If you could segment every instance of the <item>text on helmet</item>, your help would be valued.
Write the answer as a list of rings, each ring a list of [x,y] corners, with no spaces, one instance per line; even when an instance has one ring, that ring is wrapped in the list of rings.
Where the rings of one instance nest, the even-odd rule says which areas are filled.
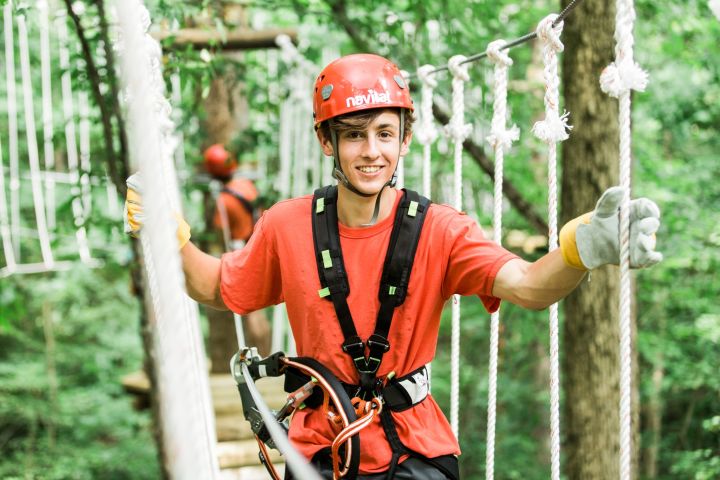
[[[383,92],[377,92],[371,88],[366,95],[357,95],[346,98],[346,107],[354,107],[358,106],[375,104],[390,103],[390,95],[387,91]]]

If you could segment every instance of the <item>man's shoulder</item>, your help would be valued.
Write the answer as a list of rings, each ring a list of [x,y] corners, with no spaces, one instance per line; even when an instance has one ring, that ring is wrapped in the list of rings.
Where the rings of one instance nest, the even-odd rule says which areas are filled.
[[[300,217],[309,216],[311,212],[312,195],[304,195],[306,196],[297,197],[279,201],[272,206],[266,213],[268,220],[275,222],[285,222],[290,220],[294,220]]]

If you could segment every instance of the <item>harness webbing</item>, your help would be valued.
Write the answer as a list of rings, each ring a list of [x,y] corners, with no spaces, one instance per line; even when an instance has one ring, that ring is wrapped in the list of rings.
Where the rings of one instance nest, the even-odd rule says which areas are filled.
[[[313,234],[318,271],[321,287],[319,295],[332,301],[345,339],[341,347],[351,358],[360,375],[359,396],[364,399],[369,393],[371,397],[379,386],[376,374],[384,355],[390,348],[388,336],[395,307],[400,306],[404,302],[420,235],[430,201],[412,190],[403,190],[403,196],[397,210],[383,269],[378,296],[380,301],[374,333],[365,342],[358,336],[347,301],[350,290],[341,251],[337,215],[337,186],[326,186],[315,191],[312,216]],[[365,356],[366,345],[369,352]]]
[[[232,196],[240,202],[245,210],[253,217],[253,221],[257,220],[256,219],[256,215],[254,203],[249,200],[244,196],[238,192],[234,190],[227,187],[223,187],[222,192],[228,194]]]

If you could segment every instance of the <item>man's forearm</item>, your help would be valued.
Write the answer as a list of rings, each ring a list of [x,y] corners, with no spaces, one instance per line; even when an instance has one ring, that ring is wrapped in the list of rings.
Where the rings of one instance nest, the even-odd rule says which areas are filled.
[[[493,292],[495,296],[527,308],[536,309],[543,309],[565,297],[575,289],[584,276],[586,272],[567,266],[559,250],[554,250],[533,263],[520,260],[512,260],[502,267],[497,275]]]
[[[227,308],[222,299],[220,292],[220,269],[221,263],[219,259],[203,252],[190,242],[189,242],[180,250],[186,283],[186,288],[189,295],[196,301],[210,306],[216,308],[225,310]]]

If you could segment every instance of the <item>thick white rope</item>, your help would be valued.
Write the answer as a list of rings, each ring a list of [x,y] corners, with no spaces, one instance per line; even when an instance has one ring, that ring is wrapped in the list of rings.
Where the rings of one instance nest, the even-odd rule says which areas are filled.
[[[548,145],[548,204],[549,252],[558,248],[557,214],[558,209],[557,192],[557,143],[568,139],[568,132],[572,127],[567,125],[568,113],[559,114],[559,96],[558,53],[565,49],[560,39],[563,27],[563,21],[553,27],[553,22],[558,18],[555,13],[543,19],[536,28],[538,39],[543,43],[543,53],[545,92],[544,98],[545,110],[545,119],[533,125],[533,133]],[[560,397],[558,303],[549,306],[550,375],[551,476],[552,480],[560,480],[560,410],[559,401]]]
[[[445,127],[445,132],[454,141],[454,173],[453,178],[454,206],[458,211],[462,211],[462,167],[463,143],[472,131],[472,124],[465,124],[464,113],[464,88],[465,82],[469,81],[468,64],[461,64],[467,58],[459,54],[450,58],[448,63],[450,72],[453,76],[452,83],[452,115],[448,123]],[[459,438],[458,422],[459,416],[460,328],[460,295],[453,295],[452,308],[451,351],[451,427],[455,436]]]
[[[709,0],[708,6],[717,19],[720,20],[720,0]]]
[[[88,218],[90,217],[92,202],[90,179],[90,133],[89,108],[87,92],[81,91],[78,95],[78,108],[80,117],[79,126],[79,132],[80,160],[78,176],[78,185],[73,188],[73,200],[72,205],[74,214],[79,255],[82,261],[86,263],[90,261],[91,257],[87,238],[86,223]]]
[[[631,160],[631,90],[644,91],[648,81],[648,74],[634,61],[633,50],[634,43],[633,30],[635,18],[634,3],[630,0],[616,0],[615,59],[601,74],[600,83],[602,90],[619,101],[619,168],[620,184],[624,189],[624,195],[621,201],[620,212],[620,281],[619,308],[620,352],[620,440],[620,479],[629,480],[632,476],[631,456],[632,452],[632,338],[631,315],[630,237]]]
[[[61,89],[63,109],[65,139],[66,143],[68,172],[72,175],[71,183],[76,183],[80,180],[77,176],[79,162],[78,155],[73,97],[72,80],[70,70],[70,53],[68,48],[69,42],[66,21],[66,16],[62,10],[57,17],[56,26],[58,34],[59,46],[59,64],[62,71],[61,82]]]
[[[163,440],[165,445],[170,476],[177,479],[218,478],[219,471],[215,445],[216,440],[204,352],[197,319],[189,316],[193,309],[189,307],[184,290],[184,278],[180,263],[175,232],[177,226],[171,212],[180,205],[172,160],[172,152],[164,143],[173,126],[170,117],[169,103],[164,99],[164,83],[160,72],[161,50],[156,41],[146,33],[150,25],[149,13],[139,0],[116,0],[120,34],[121,77],[125,86],[131,158],[139,164],[145,186],[143,193],[147,220],[141,234],[148,283],[155,312],[154,332],[158,354],[158,372]]]
[[[487,139],[495,154],[494,191],[493,226],[493,233],[494,241],[500,245],[502,240],[503,171],[504,167],[504,153],[510,149],[512,142],[519,138],[519,129],[514,124],[510,129],[506,129],[507,108],[508,69],[514,62],[501,48],[507,43],[503,40],[497,40],[490,43],[487,48],[489,60],[495,64],[494,73],[493,92],[494,96],[491,132]],[[486,480],[494,479],[495,431],[496,417],[497,379],[499,331],[499,310],[491,314],[491,325],[489,355],[488,414],[487,427],[486,454]]]
[[[437,81],[431,72],[436,68],[431,65],[427,64],[420,67],[417,71],[418,77],[421,82],[421,97],[419,113],[419,127],[416,132],[415,137],[423,147],[422,166],[422,193],[426,198],[431,198],[431,181],[432,177],[431,164],[431,158],[432,146],[438,136],[438,132],[434,122],[433,111],[433,103],[434,89],[437,85]]]
[[[47,269],[52,269],[54,261],[46,219],[46,210],[41,178],[34,112],[34,101],[31,74],[26,21],[24,15],[17,16],[22,85],[25,115],[26,133],[33,200],[36,221],[43,263]]]
[[[6,264],[0,272],[0,278],[13,273],[16,268],[16,264],[12,241],[7,204],[5,181],[4,173],[0,175],[0,237],[2,240],[3,250]],[[0,143],[0,173],[4,172],[4,168],[2,154],[2,143]]]
[[[7,107],[9,139],[9,182],[10,204],[10,223],[11,237],[13,242],[14,262],[20,262],[21,255],[20,238],[20,191],[18,138],[17,111],[17,103],[14,43],[13,8],[13,1],[8,1],[3,10],[4,24],[4,38],[5,48]]]
[[[49,28],[48,5],[46,0],[39,0],[37,3],[39,20],[40,34],[41,74],[43,131],[44,155],[44,167],[46,171],[53,171],[55,164],[55,156],[53,142],[54,131],[53,118],[51,70]],[[45,188],[46,216],[49,231],[54,231],[56,227],[55,183],[51,176],[45,176]]]

